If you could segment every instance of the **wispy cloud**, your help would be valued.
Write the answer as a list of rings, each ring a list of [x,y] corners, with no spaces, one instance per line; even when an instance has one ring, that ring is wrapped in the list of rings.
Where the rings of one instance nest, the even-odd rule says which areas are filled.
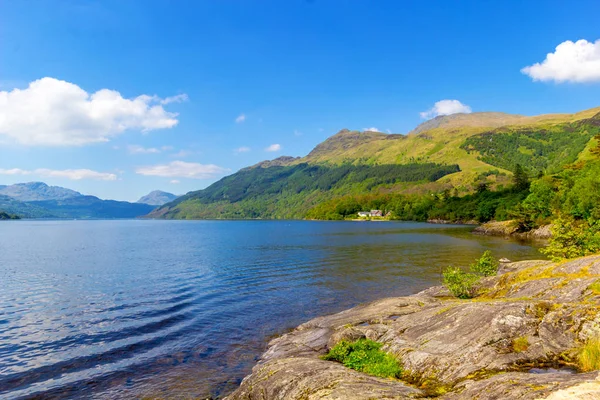
[[[160,100],[160,104],[165,105],[172,103],[179,103],[184,102],[189,100],[189,98],[187,94],[181,94],[173,96],[164,98],[165,99]]]
[[[303,135],[303,132],[296,130],[294,130],[294,136],[297,136],[298,137]]]
[[[449,115],[457,113],[471,113],[472,109],[468,106],[455,99],[447,99],[436,102],[432,108],[426,111],[420,113],[421,118],[428,119],[436,117],[440,115]]]
[[[282,148],[283,147],[279,144],[273,144],[264,149],[267,152],[277,152],[281,150]]]
[[[554,81],[558,83],[567,82],[579,83],[592,82],[600,82],[600,38],[594,42],[589,42],[586,40],[579,40],[575,42],[569,41],[563,42],[556,47],[554,53],[548,53],[543,61],[521,69],[522,73],[529,76],[535,81]]]
[[[131,99],[123,98],[118,91],[103,89],[90,94],[75,84],[49,77],[31,82],[26,89],[14,89],[10,91],[0,91],[0,134],[20,144],[32,146],[78,146],[92,143],[105,142],[127,130],[138,130],[144,132],[160,129],[172,128],[178,124],[177,114],[164,110],[163,105],[175,102],[174,98],[182,99],[184,95],[179,95],[172,98],[161,99],[157,96],[141,95]]]
[[[32,175],[47,178],[64,178],[72,180],[80,180],[89,179],[94,180],[113,181],[117,179],[116,175],[112,173],[107,173],[99,172],[87,169],[77,169],[55,170],[43,168],[32,170],[25,170],[17,168],[12,169],[0,169],[0,175]]]
[[[229,169],[220,167],[213,164],[206,164],[192,163],[181,161],[173,161],[172,163],[140,167],[136,169],[136,173],[141,175],[150,176],[199,179],[210,179],[221,176],[230,171]]]
[[[242,113],[243,114],[240,114],[237,118],[236,116],[235,122],[239,124],[239,123],[243,123],[246,119],[246,115]]]
[[[131,154],[156,154],[161,152],[162,151],[157,148],[146,148],[142,146],[138,145],[129,145],[128,147],[127,145],[128,152]]]
[[[178,180],[171,180],[170,183],[173,184],[178,184],[181,182]]]
[[[252,151],[250,147],[243,146],[235,149],[234,148],[234,153],[238,154]]]
[[[370,127],[372,128],[363,128],[363,131],[380,132],[380,130],[379,129],[375,127]]]

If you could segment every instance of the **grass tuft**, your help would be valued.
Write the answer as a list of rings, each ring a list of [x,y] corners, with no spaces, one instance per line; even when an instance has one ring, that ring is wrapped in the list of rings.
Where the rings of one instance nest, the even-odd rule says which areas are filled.
[[[337,361],[349,368],[375,376],[387,378],[400,378],[403,372],[402,367],[397,359],[392,355],[381,350],[382,344],[366,339],[360,339],[354,342],[343,340],[337,343],[322,359],[332,361]]]
[[[588,288],[594,295],[600,295],[600,280],[596,280],[595,282],[591,284]]]
[[[578,355],[578,364],[581,371],[586,372],[600,370],[600,338],[594,338],[587,341],[586,343],[581,349]]]

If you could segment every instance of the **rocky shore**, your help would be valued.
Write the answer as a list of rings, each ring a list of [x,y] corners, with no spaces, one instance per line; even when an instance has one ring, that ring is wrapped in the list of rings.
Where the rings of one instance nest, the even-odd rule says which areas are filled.
[[[552,237],[551,229],[551,225],[545,225],[527,232],[518,232],[515,221],[491,221],[478,226],[474,229],[474,233],[488,235],[497,236],[514,237],[522,239],[548,239]]]
[[[227,400],[286,399],[422,399],[434,397],[445,400],[490,399],[600,399],[600,372],[582,372],[576,361],[581,347],[589,340],[600,337],[600,291],[596,290],[600,275],[600,256],[591,256],[562,263],[543,261],[528,261],[503,264],[497,276],[483,280],[477,298],[466,300],[453,299],[443,287],[434,287],[411,296],[383,299],[329,316],[319,317],[301,325],[291,332],[273,340],[252,372]],[[364,337],[384,344],[382,350],[394,354],[401,362],[404,369],[402,380],[382,379],[354,371],[332,361],[325,361],[320,358],[341,339],[354,340]]]

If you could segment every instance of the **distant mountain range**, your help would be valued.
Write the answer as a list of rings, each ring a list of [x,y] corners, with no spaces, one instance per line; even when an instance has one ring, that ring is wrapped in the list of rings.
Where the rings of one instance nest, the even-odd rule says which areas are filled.
[[[66,218],[70,219],[121,218],[134,218],[145,215],[152,211],[158,204],[147,204],[143,202],[132,203],[123,201],[103,200],[93,196],[85,195],[70,189],[54,186],[49,186],[42,182],[30,182],[11,185],[0,185],[0,211],[25,218]],[[151,196],[154,192],[144,197],[173,199],[178,197],[164,192],[163,196],[155,195]]]
[[[136,203],[139,203],[156,206],[160,206],[174,200],[180,196],[159,190],[155,190],[146,195],[141,197]]]
[[[27,202],[32,201],[55,200],[62,200],[70,198],[83,196],[81,193],[65,188],[54,186],[49,186],[42,182],[31,182],[27,183],[20,183],[7,186],[0,186],[0,195],[8,196],[16,200]]]
[[[344,129],[319,144],[306,157],[282,157],[245,168],[212,184],[205,189],[191,192],[157,208],[147,217],[154,218],[193,219],[214,218],[304,218],[311,209],[332,199],[355,195],[373,196],[396,193],[414,195],[448,191],[462,195],[473,192],[482,182],[491,188],[501,188],[511,184],[512,172],[517,164],[523,166],[529,175],[552,174],[562,171],[565,165],[586,160],[596,142],[594,138],[600,128],[600,107],[572,114],[551,114],[535,116],[514,115],[495,112],[482,112],[440,116],[423,123],[407,134],[388,134],[371,131],[360,132]]]

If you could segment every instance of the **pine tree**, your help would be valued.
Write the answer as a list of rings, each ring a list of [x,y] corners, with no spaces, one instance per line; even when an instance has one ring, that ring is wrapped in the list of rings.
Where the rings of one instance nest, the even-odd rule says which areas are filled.
[[[513,181],[515,190],[519,192],[529,190],[529,179],[525,171],[520,164],[516,164],[513,177]]]

